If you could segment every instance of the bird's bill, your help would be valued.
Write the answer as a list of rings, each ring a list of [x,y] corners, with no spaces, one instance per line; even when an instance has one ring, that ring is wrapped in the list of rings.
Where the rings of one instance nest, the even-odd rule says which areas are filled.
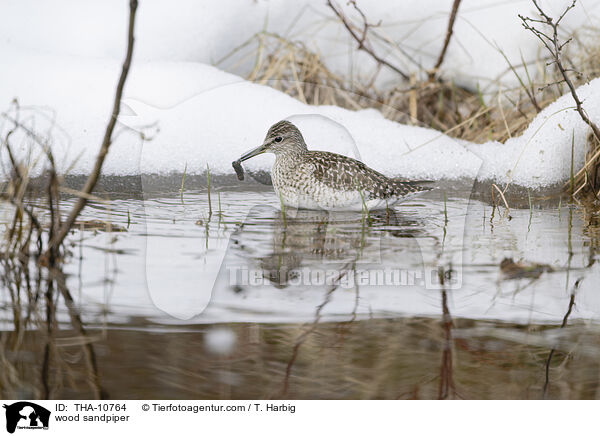
[[[244,154],[240,157],[239,161],[242,162],[265,152],[266,150],[266,146],[267,145],[263,144],[251,150]]]

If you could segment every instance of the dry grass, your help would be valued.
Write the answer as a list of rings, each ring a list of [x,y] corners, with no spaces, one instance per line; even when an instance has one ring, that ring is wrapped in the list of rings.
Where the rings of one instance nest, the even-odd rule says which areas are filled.
[[[113,132],[120,110],[122,93],[133,55],[134,27],[137,0],[130,0],[127,52],[116,89],[112,113],[106,127],[104,137],[93,168],[80,191],[75,192],[77,199],[64,221],[60,205],[61,182],[52,150],[54,119],[48,120],[52,126],[48,132],[40,131],[34,116],[28,117],[15,99],[7,112],[0,113],[0,152],[8,158],[7,164],[0,169],[4,175],[9,175],[8,180],[0,185],[0,201],[8,204],[3,211],[9,218],[5,231],[0,233],[0,285],[8,291],[15,331],[0,332],[0,345],[14,356],[24,347],[23,335],[38,320],[38,330],[45,332],[41,367],[39,373],[40,387],[25,393],[15,392],[24,385],[23,380],[34,380],[29,375],[22,378],[17,377],[19,362],[11,361],[10,354],[0,353],[0,394],[9,392],[8,396],[19,397],[23,396],[50,399],[63,380],[61,373],[62,361],[81,360],[86,370],[85,380],[97,400],[103,397],[95,354],[92,344],[93,340],[89,339],[74,300],[66,284],[66,276],[61,267],[69,252],[65,239],[76,223],[77,218],[92,194],[111,144]],[[57,344],[59,333],[56,311],[60,296],[69,315],[70,323],[77,336]],[[42,183],[42,198],[47,203],[40,207],[30,199],[35,190],[31,183],[33,170],[37,164],[47,177]],[[62,347],[67,344],[79,345],[76,358],[70,356],[65,360]],[[24,154],[14,152],[21,148],[28,151]],[[30,270],[38,271],[34,280]],[[43,303],[45,311],[38,309]],[[65,380],[70,377],[66,370]]]
[[[597,43],[600,33],[600,29],[590,28],[585,27],[578,32],[573,41],[574,55],[572,58],[567,58],[569,67],[575,69],[580,72],[577,78],[578,84],[583,83],[600,76],[600,47]],[[578,171],[576,168],[573,180],[573,191],[580,194],[587,204],[593,203],[597,203],[600,196],[600,141],[590,132],[588,136],[585,163],[583,167]],[[568,190],[571,191],[571,182],[569,182]]]
[[[457,86],[451,82],[431,80],[418,80],[415,74],[408,83],[400,78],[397,87],[384,91],[377,89],[374,83],[363,83],[340,76],[329,70],[318,54],[310,51],[302,43],[290,41],[271,33],[257,34],[258,46],[254,68],[246,78],[253,82],[270,86],[308,104],[315,105],[335,105],[354,110],[373,108],[380,110],[386,118],[402,123],[434,128],[454,137],[477,142],[492,140],[502,141],[523,131],[538,111],[528,98],[527,93],[520,89],[508,89],[491,98],[485,98],[479,90],[473,91]],[[559,94],[558,88],[545,88],[536,95],[538,104],[542,106],[554,101]],[[521,79],[528,90],[542,85],[530,82],[528,70]],[[514,69],[524,69],[523,65],[516,65]]]

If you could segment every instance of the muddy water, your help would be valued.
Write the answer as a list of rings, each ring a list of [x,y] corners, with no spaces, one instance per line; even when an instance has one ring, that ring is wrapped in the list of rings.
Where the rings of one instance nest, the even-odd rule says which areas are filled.
[[[95,203],[86,209],[81,221],[100,220],[112,223],[112,229],[82,223],[69,237],[69,257],[59,272],[64,275],[64,288],[48,296],[44,287],[47,271],[4,259],[0,313],[2,349],[1,397],[38,398],[258,398],[596,398],[600,373],[599,315],[598,216],[580,207],[570,207],[566,201],[542,201],[532,196],[532,207],[493,208],[488,201],[474,199],[465,191],[440,189],[390,210],[374,213],[326,213],[286,210],[283,214],[270,189],[246,189],[244,185],[217,184],[211,188],[210,208],[207,191],[153,190],[144,194],[109,191],[107,203]],[[73,201],[65,198],[63,210]]]

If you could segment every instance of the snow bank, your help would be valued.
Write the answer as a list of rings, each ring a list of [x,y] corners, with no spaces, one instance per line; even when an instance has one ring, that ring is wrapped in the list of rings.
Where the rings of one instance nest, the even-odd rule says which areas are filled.
[[[303,43],[310,49],[320,53],[329,68],[346,77],[370,78],[377,69],[369,55],[349,49],[357,46],[343,26],[323,1],[299,0],[295,1],[227,0],[216,2],[181,0],[175,4],[158,0],[145,0],[140,3],[138,14],[136,60],[141,61],[180,61],[213,64],[247,42],[256,34],[263,31],[278,34]],[[3,0],[0,18],[0,41],[16,48],[64,55],[119,59],[123,56],[128,9],[126,0],[105,0],[101,2],[83,2],[76,0],[58,0],[51,2],[32,0]],[[520,64],[521,56],[529,62],[539,57],[539,41],[521,27],[517,14],[534,16],[534,8],[529,0],[502,2],[495,0],[462,0],[443,68],[444,75],[462,85],[474,87],[479,81],[483,89],[501,76],[506,83],[517,84],[498,48],[504,51],[513,64]],[[428,69],[434,65],[444,41],[452,0],[359,1],[357,2],[371,23],[380,23],[370,41],[380,55],[409,73],[418,70],[417,63]],[[580,0],[563,22],[562,27],[567,33],[583,26],[597,26],[600,7],[600,0]],[[220,67],[243,76],[252,68],[257,44],[255,40],[224,61]],[[378,76],[378,86],[397,85],[398,75],[385,67]],[[546,0],[541,3],[549,13],[558,14],[570,0]],[[360,23],[358,13],[345,1],[337,1],[345,14]],[[385,40],[398,44],[402,50],[390,46]]]
[[[521,136],[509,139],[505,144],[490,142],[480,145],[469,145],[468,148],[482,159],[482,167],[478,178],[494,180],[504,183],[511,181],[524,187],[539,188],[564,182],[569,179],[571,166],[571,149],[574,140],[573,166],[577,170],[585,164],[586,139],[590,131],[577,112],[571,94],[567,93],[544,109],[531,123]],[[600,123],[600,79],[596,79],[591,82],[578,88],[577,92],[590,119],[596,123]]]
[[[135,64],[126,87],[124,109],[118,134],[104,167],[104,173],[114,175],[181,173],[186,165],[188,174],[203,173],[208,163],[213,173],[232,173],[230,163],[245,151],[261,143],[269,125],[287,117],[299,126],[310,148],[328,150],[357,157],[369,165],[391,176],[436,179],[475,178],[536,188],[551,186],[569,179],[571,140],[575,134],[575,168],[583,165],[587,127],[573,109],[570,95],[564,96],[541,113],[522,136],[510,139],[504,144],[492,142],[481,145],[454,140],[434,130],[399,124],[385,119],[375,110],[351,111],[336,107],[306,105],[269,87],[250,83],[208,65],[176,62],[152,62]],[[92,166],[111,108],[115,84],[120,70],[119,61],[77,58],[66,56],[32,54],[5,48],[4,53],[9,60],[0,71],[0,83],[11,84],[0,88],[0,101],[7,102],[18,96],[20,104],[52,109],[50,121],[35,117],[35,128],[42,131],[54,122],[65,130],[54,129],[49,134],[53,139],[53,149],[64,171],[77,159],[71,173],[86,174]],[[578,91],[591,118],[600,122],[600,81],[596,80]],[[247,162],[251,168],[269,169],[274,157],[266,154]],[[154,139],[142,144],[139,133],[123,126],[154,133]],[[19,153],[26,153],[28,143],[13,138]]]

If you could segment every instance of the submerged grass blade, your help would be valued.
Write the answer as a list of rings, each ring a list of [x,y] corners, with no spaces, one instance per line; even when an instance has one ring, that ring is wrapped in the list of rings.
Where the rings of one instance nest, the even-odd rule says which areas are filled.
[[[207,165],[207,182],[208,198],[208,202],[209,210],[208,219],[210,220],[212,213],[211,193],[210,188],[210,171],[208,163]]]
[[[218,210],[219,222],[221,222],[222,218],[222,214],[221,201],[220,192],[218,192]]]
[[[280,198],[280,202],[282,214],[284,228],[287,227],[286,218],[285,208],[281,192],[279,196]]]
[[[184,167],[184,170],[182,178],[181,186],[180,191],[180,199],[182,204],[184,204],[184,200],[183,195],[184,185],[186,176],[187,166],[187,161]]]
[[[573,128],[572,139],[571,156],[570,177],[570,195],[571,203],[573,202],[574,188],[574,130]]]
[[[445,225],[449,224],[448,223],[447,206],[447,202],[445,190],[443,194],[444,204],[444,211]]]
[[[359,193],[361,197],[363,209],[363,214],[366,214],[367,219],[369,227],[371,224],[371,219],[370,214],[365,201],[364,196],[361,190],[359,190]]]
[[[528,195],[529,207],[530,211],[529,216],[528,228],[527,232],[529,233],[531,225],[532,219],[533,209],[531,196],[529,188],[528,190]]]

